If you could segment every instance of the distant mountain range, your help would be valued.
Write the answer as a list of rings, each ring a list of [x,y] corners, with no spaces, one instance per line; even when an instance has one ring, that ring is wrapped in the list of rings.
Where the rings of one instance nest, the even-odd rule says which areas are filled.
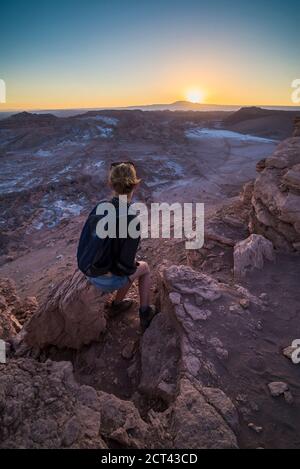
[[[68,117],[89,111],[116,110],[131,110],[154,111],[162,111],[166,110],[173,111],[200,111],[204,112],[209,111],[225,111],[230,112],[237,111],[242,108],[242,106],[236,105],[221,105],[215,104],[193,103],[186,101],[177,101],[169,104],[160,104],[140,105],[123,107],[101,108],[95,108],[61,109],[36,110],[30,111],[40,114],[50,113],[60,117]],[[300,107],[292,106],[265,106],[264,105],[257,107],[246,107],[246,109],[260,109],[290,111],[296,111],[300,112]],[[0,119],[16,113],[18,111],[4,112],[0,112]]]
[[[85,136],[89,138],[95,138],[106,131],[110,133],[116,119],[118,123],[116,130],[120,135],[134,135],[138,138],[160,138],[162,119],[167,120],[175,133],[175,128],[180,134],[186,126],[191,125],[203,127],[208,126],[213,128],[224,129],[246,134],[267,138],[282,140],[292,135],[295,119],[300,116],[300,111],[292,107],[283,110],[275,108],[270,109],[255,107],[245,107],[234,110],[228,107],[226,112],[221,106],[208,109],[198,104],[188,103],[180,101],[172,104],[167,110],[160,105],[146,106],[142,109],[138,108],[120,108],[84,111],[74,109],[70,115],[68,111],[56,112],[24,112],[16,113],[0,120],[0,129],[14,129],[24,136],[26,131],[29,137],[29,147],[32,143],[33,128],[39,129],[38,135],[43,139],[43,132],[52,132],[56,138],[65,139],[71,131],[70,141],[76,133],[79,140]],[[22,139],[16,141],[14,145],[24,144]],[[152,133],[155,126],[157,133]]]
[[[194,103],[187,101],[178,101],[168,104],[157,104],[134,106],[130,106],[125,109],[152,111],[167,110],[174,111],[232,111],[230,112],[240,109],[241,106],[229,105],[218,105],[212,104]]]
[[[220,105],[216,104],[194,103],[187,101],[178,101],[168,104],[157,104],[134,106],[129,106],[124,109],[136,109],[148,111],[166,110],[175,111],[226,111],[230,112],[239,110],[240,109],[264,109],[271,110],[294,111],[300,111],[300,107],[290,106],[253,106],[249,107],[237,105]]]

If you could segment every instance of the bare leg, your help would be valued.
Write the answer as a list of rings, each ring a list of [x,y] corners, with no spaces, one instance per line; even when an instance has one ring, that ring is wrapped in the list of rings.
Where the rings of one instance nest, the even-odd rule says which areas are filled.
[[[140,307],[144,308],[148,306],[149,305],[150,297],[150,288],[151,284],[150,277],[150,270],[148,264],[144,261],[140,261],[138,266],[136,272],[129,277],[131,281],[132,282],[137,279],[139,284]]]
[[[143,268],[145,272],[139,278],[139,289],[140,303],[140,307],[143,308],[148,307],[150,302],[150,289],[151,285],[150,274],[150,270],[147,263],[146,262]]]
[[[118,290],[115,298],[115,302],[118,303],[122,301],[126,295],[132,284],[138,278],[138,282],[140,301],[140,307],[146,307],[149,305],[150,295],[150,270],[148,264],[141,260],[138,266],[136,272],[129,277],[130,281],[127,285]]]
[[[138,266],[136,272],[129,277],[131,283],[117,292],[117,296],[118,300],[123,298],[129,289],[132,282],[138,279],[138,283],[140,300],[140,306],[139,310],[140,324],[141,331],[144,332],[150,324],[153,318],[158,312],[154,306],[150,305],[150,289],[151,285],[150,276],[150,270],[148,265],[145,261],[141,261]]]

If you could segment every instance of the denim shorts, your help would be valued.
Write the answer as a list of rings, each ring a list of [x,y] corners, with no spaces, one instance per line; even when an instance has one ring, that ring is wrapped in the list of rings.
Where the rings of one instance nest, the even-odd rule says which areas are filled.
[[[121,288],[128,284],[130,281],[128,277],[129,276],[119,276],[115,275],[111,274],[113,275],[104,275],[97,277],[89,277],[89,281],[95,286],[104,292],[112,292]]]

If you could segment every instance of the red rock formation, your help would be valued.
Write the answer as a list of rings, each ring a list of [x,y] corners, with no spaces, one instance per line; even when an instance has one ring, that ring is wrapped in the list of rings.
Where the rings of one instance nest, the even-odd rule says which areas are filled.
[[[205,387],[202,382],[215,380],[217,376],[214,360],[227,360],[228,353],[221,341],[209,336],[205,339],[202,330],[203,323],[206,327],[211,317],[217,322],[218,300],[224,295],[223,302],[227,303],[226,295],[233,299],[226,286],[218,283],[210,277],[185,266],[173,266],[162,269],[159,276],[160,304],[164,312],[155,318],[143,336],[141,346],[142,374],[139,389],[144,394],[164,400],[170,407],[162,414],[175,437],[174,447],[189,448],[235,448],[237,444],[234,432],[238,429],[238,417],[235,407],[226,394],[216,387]],[[204,352],[206,339],[210,341],[213,352],[213,357]]]
[[[274,251],[272,243],[261,235],[253,234],[246,239],[236,244],[234,248],[234,273],[236,277],[241,277],[245,276],[248,271],[251,271],[256,268],[258,269],[262,269],[264,264],[265,259],[270,260],[274,260]]]
[[[276,248],[287,250],[300,250],[300,140],[298,136],[287,140],[280,144],[273,155],[265,160],[255,181],[252,200],[252,204],[253,210],[251,215],[249,228],[251,232],[263,234],[267,238],[271,240]]]
[[[106,327],[106,314],[105,307],[107,300],[107,296],[101,296],[101,292],[88,282],[84,275],[77,271],[70,277],[61,283],[59,282],[50,293],[46,301],[33,316],[26,326],[24,331],[25,341],[31,347],[43,348],[49,345],[54,345],[60,348],[69,348],[78,349],[84,345],[99,339]]]
[[[150,425],[143,421],[133,403],[121,400],[114,396],[103,392],[98,392],[90,386],[80,385],[74,380],[72,365],[68,362],[53,362],[49,360],[45,363],[40,363],[34,360],[24,358],[16,360],[10,360],[8,364],[0,366],[0,448],[108,448],[104,440],[107,438],[123,446],[130,448],[158,447],[163,440],[155,426]]]

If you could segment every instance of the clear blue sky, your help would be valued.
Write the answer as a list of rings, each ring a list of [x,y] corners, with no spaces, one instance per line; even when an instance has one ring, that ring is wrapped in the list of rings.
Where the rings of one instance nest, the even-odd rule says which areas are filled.
[[[0,77],[7,82],[7,103],[0,108],[47,108],[111,106],[173,101],[184,98],[190,88],[198,89],[204,93],[206,102],[226,104],[275,104],[290,105],[290,85],[292,80],[300,77],[300,2],[294,0],[240,1],[162,0],[158,1],[112,0],[9,1],[1,1],[0,55]]]

